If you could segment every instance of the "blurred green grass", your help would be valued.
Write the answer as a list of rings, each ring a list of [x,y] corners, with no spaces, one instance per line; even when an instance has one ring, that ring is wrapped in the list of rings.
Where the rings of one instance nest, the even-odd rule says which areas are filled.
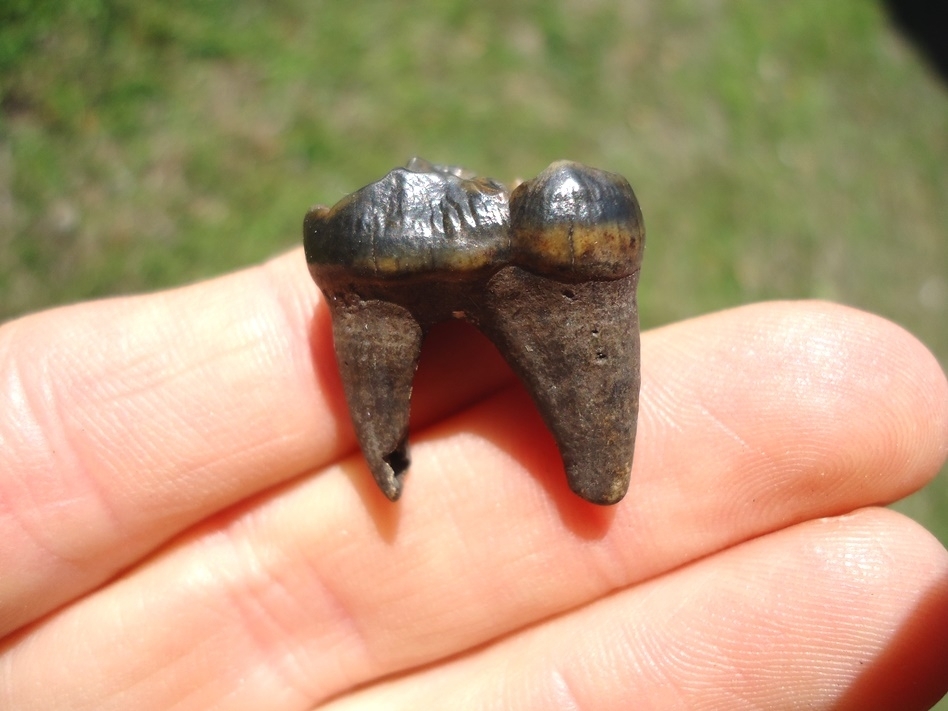
[[[650,237],[641,289],[642,319],[646,327],[741,303],[774,298],[829,298],[885,315],[914,332],[948,365],[948,93],[890,24],[880,4],[866,0],[799,0],[793,3],[584,0],[396,3],[216,0],[139,3],[129,0],[8,0],[0,11],[0,320],[66,301],[175,285],[252,263],[298,243],[302,214],[312,202],[330,203],[416,154],[504,179],[534,175],[553,159],[567,157],[622,173],[632,181],[645,212]],[[929,489],[897,505],[948,542],[948,487],[944,473]]]

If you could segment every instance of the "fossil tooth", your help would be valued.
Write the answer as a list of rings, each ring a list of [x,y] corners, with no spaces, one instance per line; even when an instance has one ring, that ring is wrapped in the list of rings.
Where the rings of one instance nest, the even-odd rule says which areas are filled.
[[[622,177],[566,161],[555,163],[533,180],[520,184],[510,196],[502,184],[456,167],[438,166],[414,157],[408,164],[328,208],[312,208],[304,220],[304,247],[311,274],[327,297],[332,317],[337,360],[357,438],[378,485],[392,501],[399,497],[408,465],[407,428],[411,387],[424,337],[434,323],[453,317],[467,318],[492,339],[528,389],[559,446],[570,486],[578,495],[597,504],[619,502],[628,487],[638,408],[639,345],[636,291],[644,241],[641,213],[630,186]]]

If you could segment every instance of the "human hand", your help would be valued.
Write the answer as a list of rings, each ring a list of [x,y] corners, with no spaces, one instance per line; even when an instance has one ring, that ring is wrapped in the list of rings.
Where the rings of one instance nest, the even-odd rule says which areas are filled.
[[[642,335],[643,386],[636,456],[629,495],[616,507],[598,508],[569,493],[555,446],[529,400],[487,341],[463,323],[446,324],[432,332],[415,385],[411,466],[402,500],[393,505],[377,490],[356,449],[335,367],[328,317],[298,251],[256,269],[166,293],[78,305],[27,317],[0,329],[0,708],[9,709],[606,709],[925,709],[948,689],[948,553],[931,535],[904,517],[878,507],[924,486],[948,452],[948,383],[932,355],[901,329],[874,316],[821,302],[759,304],[676,324]]]

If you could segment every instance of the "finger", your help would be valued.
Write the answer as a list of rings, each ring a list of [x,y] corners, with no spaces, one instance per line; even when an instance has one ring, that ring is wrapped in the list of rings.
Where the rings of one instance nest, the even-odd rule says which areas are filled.
[[[703,710],[778,709],[911,711],[929,709],[948,689],[943,666],[948,653],[948,554],[932,536],[912,522],[889,511],[874,508],[841,518],[810,522],[760,538],[505,639],[463,657],[373,686],[320,707],[325,711],[444,708],[525,710],[530,709],[618,709],[638,708]]]
[[[357,456],[197,529],[151,563],[36,628],[28,638],[13,641],[0,661],[12,693],[27,694],[41,672],[44,695],[52,706],[68,697],[74,708],[98,708],[133,685],[134,696],[120,696],[127,707],[164,709],[189,700],[289,708],[337,694],[355,685],[462,651],[742,541],[808,518],[842,513],[902,496],[931,478],[944,456],[948,414],[948,385],[932,356],[893,324],[847,309],[818,304],[747,307],[661,330],[644,338],[643,419],[632,487],[628,499],[610,510],[587,505],[568,492],[555,448],[526,396],[516,387],[425,432],[417,448],[412,483],[396,507],[383,500]],[[77,695],[76,678],[93,688],[88,696]],[[42,663],[59,654],[61,674]]]
[[[7,632],[100,583],[191,524],[257,491],[333,461],[355,447],[335,365],[327,312],[319,303],[301,253],[296,251],[265,266],[191,287],[149,296],[110,300],[52,311],[7,324],[0,332],[0,571],[0,634]],[[510,375],[495,350],[470,329],[434,332],[419,373],[414,412],[419,423],[429,422],[498,387]]]

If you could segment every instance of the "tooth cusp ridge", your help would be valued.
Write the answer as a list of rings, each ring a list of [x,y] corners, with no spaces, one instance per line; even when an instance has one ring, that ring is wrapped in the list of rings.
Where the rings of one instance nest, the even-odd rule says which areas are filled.
[[[394,169],[381,179],[344,198],[331,208],[315,207],[308,212],[304,221],[304,250],[313,275],[338,273],[375,278],[401,278],[425,274],[477,272],[508,261],[510,249],[508,193],[504,185],[488,179],[466,177],[467,173],[458,168],[434,166],[421,159],[413,159],[407,168]]]
[[[640,207],[628,181],[622,176],[568,161],[560,161],[552,164],[534,179],[523,183],[514,190],[510,199],[512,258],[514,263],[535,272],[573,281],[588,279],[617,279],[630,275],[640,268],[644,243],[644,225]]]

